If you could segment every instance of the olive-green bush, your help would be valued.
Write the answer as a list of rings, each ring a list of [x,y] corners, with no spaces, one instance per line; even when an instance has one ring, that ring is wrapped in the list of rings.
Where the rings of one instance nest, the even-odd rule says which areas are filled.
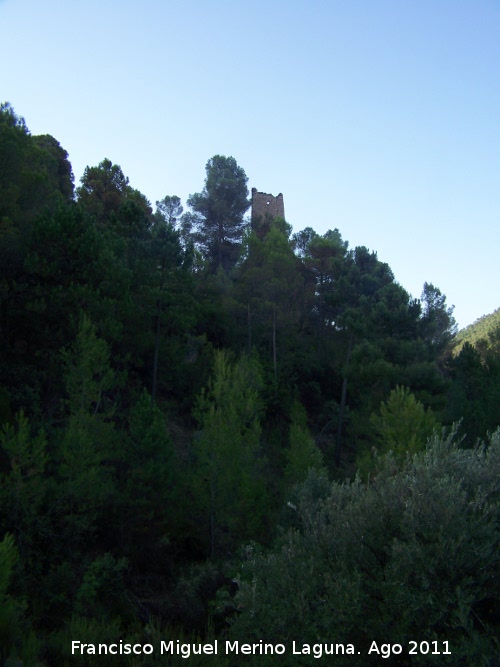
[[[259,640],[289,644],[328,642],[352,643],[360,655],[337,656],[335,664],[357,665],[378,664],[382,656],[368,652],[373,642],[403,644],[403,654],[383,659],[383,664],[412,665],[447,664],[492,666],[500,652],[500,431],[495,432],[486,446],[461,450],[453,434],[432,437],[425,452],[418,453],[399,466],[389,454],[377,477],[366,485],[359,480],[331,484],[314,469],[288,502],[289,519],[275,548],[265,554],[248,547],[241,571],[241,586],[235,603],[241,611],[231,629],[232,636],[247,642]],[[449,642],[450,655],[407,655],[408,641]],[[310,664],[314,657],[292,656],[288,651],[279,664]],[[259,656],[258,665],[268,664]]]

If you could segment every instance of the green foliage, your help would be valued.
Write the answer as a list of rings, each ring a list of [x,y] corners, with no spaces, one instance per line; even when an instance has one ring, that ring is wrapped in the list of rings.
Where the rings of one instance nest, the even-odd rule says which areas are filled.
[[[18,559],[18,555],[13,536],[7,533],[0,544],[0,595],[4,596],[5,595],[10,582],[13,568]]]
[[[63,147],[50,135],[34,137],[9,104],[0,106],[0,535],[13,534],[19,551],[12,580],[0,606],[13,647],[10,659],[34,663],[42,647],[47,664],[86,664],[88,659],[67,656],[67,645],[76,636],[91,642],[164,631],[190,640],[204,633],[209,616],[222,634],[224,608],[238,609],[223,570],[243,541],[269,542],[284,492],[287,500],[279,545],[267,555],[250,550],[241,597],[245,609],[235,628],[247,642],[260,627],[257,637],[355,638],[445,637],[445,627],[469,664],[480,664],[479,655],[489,655],[498,589],[491,575],[497,561],[496,503],[485,461],[495,470],[496,458],[482,449],[464,453],[434,440],[427,456],[420,452],[437,415],[446,423],[459,420],[469,446],[497,426],[500,395],[499,335],[496,329],[450,359],[448,354],[454,331],[453,312],[438,288],[426,283],[421,302],[412,298],[396,281],[390,267],[362,245],[351,250],[337,229],[320,236],[310,227],[293,236],[285,219],[267,219],[252,232],[244,217],[249,204],[246,174],[231,157],[215,156],[208,162],[204,191],[189,197],[190,212],[184,215],[179,197],[164,196],[153,215],[145,195],[132,188],[119,166],[107,160],[86,169],[74,203],[72,170]],[[328,475],[341,479],[364,450],[375,482],[329,485]],[[150,614],[158,614],[156,630]]]
[[[183,208],[181,204],[181,199],[176,195],[171,196],[167,195],[161,200],[156,202],[157,209],[156,214],[158,216],[168,224],[173,226],[179,219],[183,212]]]
[[[78,556],[79,550],[96,531],[96,521],[102,514],[102,508],[111,502],[114,491],[110,470],[104,465],[106,459],[110,454],[111,433],[109,428],[99,420],[91,416],[76,417],[72,415],[62,436],[57,453],[59,461],[58,471],[59,491],[59,501],[65,505],[64,522],[67,552],[74,558]]]
[[[62,148],[57,140],[50,135],[40,135],[33,137],[34,144],[42,150],[40,152],[43,157],[43,165],[47,174],[48,179],[55,185],[62,196],[62,200],[69,202],[73,200],[74,192],[74,177],[70,163],[68,159],[68,153]]]
[[[127,599],[124,578],[127,567],[127,560],[123,558],[117,560],[110,553],[105,553],[94,560],[88,567],[84,575],[82,583],[77,593],[75,601],[75,610],[79,615],[100,619],[117,617],[122,617],[130,613],[130,604]]]
[[[104,224],[109,220],[112,214],[116,215],[131,189],[129,184],[129,180],[118,165],[113,164],[107,157],[96,167],[86,167],[81,180],[81,185],[77,189],[78,200],[96,219],[99,223]]]
[[[181,500],[184,478],[184,472],[180,464],[167,424],[167,419],[158,406],[152,403],[151,397],[145,390],[130,411],[128,432],[129,436],[123,443],[123,460],[127,467],[121,483],[122,502],[126,505],[121,509],[118,521],[124,525],[122,543],[133,564],[153,570],[165,571],[170,566],[166,551],[167,546],[175,549],[185,527],[185,513]]]
[[[93,284],[97,276],[91,274],[100,269],[99,264],[100,250],[103,240],[81,208],[71,205],[61,205],[53,214],[45,213],[36,220],[33,227],[33,237],[26,263],[26,270],[35,277],[38,283],[50,282],[54,285],[63,286],[70,291],[74,284]]]
[[[0,660],[3,665],[3,660],[8,656],[14,642],[18,636],[20,619],[22,608],[20,604],[7,593],[14,569],[19,557],[15,544],[13,535],[7,533],[0,543]]]
[[[27,552],[33,545],[33,540],[37,534],[45,532],[44,504],[47,484],[44,475],[47,459],[47,443],[45,434],[41,430],[36,436],[32,436],[28,419],[21,411],[16,418],[16,426],[5,423],[0,432],[0,452],[4,453],[9,463],[8,471],[0,474],[0,526],[17,534]]]
[[[70,201],[73,193],[73,176],[67,153],[51,135],[32,137],[23,118],[18,116],[9,103],[1,103],[0,108],[0,223],[12,222],[21,229],[24,235],[29,235],[30,225],[39,213],[46,208],[54,210],[61,201]]]
[[[449,369],[452,381],[448,396],[446,415],[447,420],[461,420],[461,430],[468,444],[472,445],[480,438],[484,438],[488,432],[493,430],[500,425],[500,416],[498,407],[500,403],[500,308],[493,313],[478,320],[457,335],[453,352],[453,356],[449,362]]]
[[[265,491],[260,471],[262,464],[260,450],[260,415],[262,407],[259,395],[261,380],[258,365],[251,359],[244,357],[233,364],[225,351],[215,353],[213,375],[206,390],[202,391],[197,403],[195,414],[201,428],[195,443],[195,459],[199,490],[198,497],[207,516],[211,557],[219,553],[222,546],[233,545],[237,538],[246,539],[260,535],[263,528],[265,505]]]
[[[178,368],[178,356],[183,347],[185,333],[193,323],[195,305],[191,292],[192,285],[189,273],[191,258],[191,251],[184,251],[180,242],[180,234],[175,229],[172,221],[166,219],[167,213],[172,219],[175,212],[175,202],[177,198],[173,197],[174,203],[170,202],[169,206],[174,206],[173,210],[167,207],[167,196],[163,202],[167,209],[162,213],[157,213],[147,246],[147,265],[142,267],[141,276],[142,283],[147,289],[141,293],[143,309],[146,303],[150,312],[154,312],[155,324],[155,336],[151,395],[155,401],[158,388],[161,383],[171,391],[178,384],[182,382],[182,373],[175,373],[174,369]]]
[[[0,105],[0,122],[7,127],[15,128],[24,134],[29,135],[30,133],[26,125],[25,119],[22,117],[17,115],[12,106],[9,102],[2,102]]]
[[[203,192],[191,195],[188,199],[188,204],[196,214],[185,219],[185,225],[188,224],[194,239],[202,250],[211,268],[215,271],[220,267],[227,271],[237,262],[245,222],[243,216],[249,206],[246,174],[233,157],[215,155],[206,163],[206,177]]]
[[[453,314],[454,306],[448,307],[446,303],[446,298],[437,287],[430,283],[425,282],[421,298],[423,309],[421,321],[421,335],[434,349],[439,354],[449,347],[457,331],[457,326]]]
[[[74,344],[61,352],[64,366],[64,378],[67,394],[66,404],[69,413],[66,428],[59,437],[57,450],[60,491],[68,509],[65,522],[69,543],[74,546],[94,532],[101,507],[110,500],[113,490],[110,472],[103,462],[112,455],[114,439],[113,425],[110,419],[113,413],[113,407],[107,400],[106,392],[116,385],[115,373],[110,369],[108,348],[104,340],[97,337],[95,327],[86,315],[82,316]]]
[[[97,230],[90,219],[75,204],[59,206],[54,212],[46,212],[38,217],[32,226],[31,234],[25,238],[27,245],[20,274],[11,273],[5,282],[2,293],[4,374],[5,382],[10,390],[15,410],[25,407],[53,411],[59,403],[63,373],[60,350],[75,337],[82,308],[95,321],[100,323],[101,329],[112,342],[119,336],[120,326],[117,304],[118,298],[125,291],[124,272],[119,266],[114,248]],[[34,406],[32,396],[37,394],[44,406]]]
[[[454,355],[458,355],[462,349],[465,343],[469,343],[481,351],[494,347],[499,338],[500,322],[500,308],[497,308],[493,313],[483,316],[467,327],[459,331],[455,338],[453,350]]]
[[[390,392],[388,400],[382,403],[378,413],[372,413],[371,421],[375,431],[375,441],[378,445],[377,454],[384,455],[391,451],[397,461],[402,461],[405,456],[414,454],[422,450],[438,425],[436,418],[431,411],[423,406],[410,391],[408,387],[398,386]]]
[[[500,355],[490,348],[482,357],[481,352],[466,341],[459,354],[450,360],[449,365],[452,382],[448,396],[448,402],[446,414],[448,420],[461,420],[461,432],[465,437],[468,444],[472,446],[479,438],[483,438],[490,432],[500,425],[500,415],[499,411],[500,399]]]
[[[5,424],[0,433],[0,445],[10,461],[10,471],[9,475],[15,482],[18,487],[23,482],[43,473],[47,458],[46,453],[46,438],[43,432],[32,438],[28,421],[24,414],[21,412],[16,416],[17,428],[9,424]],[[29,502],[33,502],[35,498],[31,498]]]
[[[454,443],[453,436],[434,437],[427,450],[406,461],[399,470],[390,456],[383,471],[369,486],[357,481],[326,486],[313,471],[289,504],[292,525],[268,554],[250,550],[242,566],[242,580],[236,602],[243,611],[230,630],[233,637],[252,641],[265,636],[268,641],[316,642],[320,638],[335,637],[335,642],[352,643],[365,656],[372,641],[407,644],[410,639],[449,641],[453,664],[493,665],[498,653],[500,587],[497,573],[500,565],[499,538],[500,486],[500,431],[494,435],[489,445],[472,450],[462,450]],[[398,657],[386,663],[402,665],[427,664],[428,656]],[[366,656],[358,661],[347,655],[339,664],[366,665]]]
[[[291,484],[304,481],[310,469],[314,469],[319,470],[323,469],[323,457],[321,452],[311,436],[307,427],[307,415],[301,403],[295,402],[292,408],[290,431],[290,447],[287,453],[287,464],[285,470],[285,479]]]
[[[74,344],[69,349],[61,351],[65,368],[65,384],[68,397],[67,401],[70,414],[74,416],[81,416],[99,412],[107,407],[103,405],[105,393],[114,385],[115,375],[109,365],[109,351],[105,341],[97,337],[96,329],[86,314],[83,314]]]
[[[294,253],[286,232],[283,228],[284,221],[277,218],[271,222],[269,231],[265,237],[261,238],[253,231],[247,238],[246,257],[238,272],[237,299],[242,305],[247,316],[245,324],[245,332],[247,336],[248,349],[257,348],[267,365],[271,366],[276,391],[280,379],[289,384],[290,367],[293,363],[294,353],[300,344],[302,318],[305,310],[310,303],[312,283],[307,281],[307,277]]]
[[[62,629],[51,637],[49,649],[49,655],[52,660],[52,664],[60,664],[64,667],[88,667],[90,658],[96,657],[77,653],[71,654],[72,641],[77,639],[83,644],[108,644],[116,643],[120,637],[121,631],[121,626],[118,619],[89,618],[84,616],[73,614]],[[124,661],[123,656],[113,656],[99,657],[107,665],[123,665]]]

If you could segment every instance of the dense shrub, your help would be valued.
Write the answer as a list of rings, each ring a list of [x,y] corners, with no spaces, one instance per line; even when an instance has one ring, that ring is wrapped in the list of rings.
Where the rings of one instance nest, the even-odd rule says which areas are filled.
[[[236,602],[242,611],[231,629],[232,636],[246,642],[260,640],[290,644],[326,642],[352,643],[361,655],[342,658],[349,666],[379,663],[381,655],[367,653],[374,642],[403,644],[403,655],[385,659],[383,664],[414,665],[442,664],[493,665],[500,652],[500,579],[499,519],[500,499],[500,430],[492,436],[488,445],[469,450],[461,449],[454,441],[454,434],[431,438],[426,451],[415,455],[399,467],[389,454],[376,479],[365,485],[359,479],[345,484],[331,483],[313,470],[288,503],[290,519],[274,549],[266,554],[247,549]],[[442,651],[447,641],[452,655],[408,655],[409,640],[436,642]],[[288,664],[309,664],[310,659],[286,653]],[[344,664],[339,656],[335,664]]]

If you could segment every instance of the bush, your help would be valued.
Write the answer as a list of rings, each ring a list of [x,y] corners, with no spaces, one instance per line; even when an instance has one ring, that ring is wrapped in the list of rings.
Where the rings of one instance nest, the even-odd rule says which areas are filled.
[[[399,643],[406,647],[402,655],[385,659],[383,664],[412,665],[444,664],[493,666],[500,651],[500,581],[498,575],[500,568],[500,431],[496,432],[488,445],[471,450],[459,449],[452,434],[432,437],[425,452],[419,453],[399,466],[389,453],[376,479],[369,484],[354,482],[330,485],[314,470],[289,502],[290,524],[273,550],[262,554],[250,549],[242,566],[241,585],[236,601],[242,612],[230,631],[234,639],[290,643],[336,642],[354,645],[360,656],[337,656],[336,664],[360,665],[379,664],[380,655],[367,656],[371,644]],[[430,655],[408,656],[408,641],[449,642],[450,656],[442,655],[429,662]],[[279,664],[310,664],[304,657],[293,658],[288,651]]]

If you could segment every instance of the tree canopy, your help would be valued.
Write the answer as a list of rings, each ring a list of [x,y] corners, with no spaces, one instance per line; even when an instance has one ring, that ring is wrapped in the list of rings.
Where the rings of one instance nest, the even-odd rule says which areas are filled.
[[[247,177],[243,169],[239,166],[234,158],[215,154],[206,164],[206,177],[203,191],[190,195],[187,202],[195,214],[189,220],[191,232],[202,250],[210,266],[215,270],[221,266],[226,271],[236,263],[245,225],[244,216],[250,205],[248,198]]]
[[[337,227],[319,235],[307,219],[298,233],[280,216],[254,231],[244,218],[249,205],[246,174],[233,157],[214,155],[207,163],[204,189],[183,203],[177,195],[163,195],[153,211],[147,198],[130,183],[122,168],[107,158],[85,170],[75,194],[69,155],[51,135],[34,136],[8,103],[0,107],[0,664],[87,665],[87,656],[69,656],[70,641],[153,643],[165,638],[201,642],[215,639],[316,642],[319,636],[351,641],[364,650],[370,640],[449,642],[454,663],[493,665],[498,653],[498,437],[500,393],[500,346],[494,329],[456,350],[454,312],[437,286],[428,281],[416,299],[398,283],[390,266],[366,246],[350,247]],[[137,656],[136,665],[150,665],[149,657]],[[233,664],[220,655],[213,664]],[[309,664],[300,658],[282,664]]]

